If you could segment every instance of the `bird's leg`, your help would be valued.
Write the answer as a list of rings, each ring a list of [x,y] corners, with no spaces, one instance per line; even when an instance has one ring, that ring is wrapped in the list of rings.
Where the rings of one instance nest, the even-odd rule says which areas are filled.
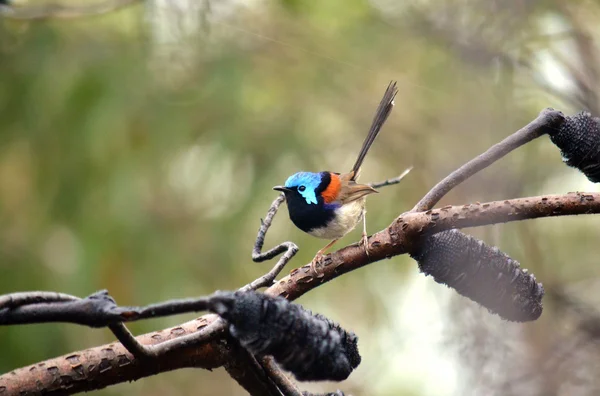
[[[316,268],[316,266],[321,260],[323,256],[323,253],[329,249],[332,246],[340,239],[338,238],[339,239],[335,239],[330,242],[324,247],[317,252],[311,263],[311,267],[312,271],[318,274],[318,272]]]
[[[367,255],[368,257],[369,253],[368,242],[368,238],[366,226],[366,211],[364,208],[363,211],[362,215],[363,221],[363,228],[362,237],[359,243],[359,247],[361,244],[364,248]]]

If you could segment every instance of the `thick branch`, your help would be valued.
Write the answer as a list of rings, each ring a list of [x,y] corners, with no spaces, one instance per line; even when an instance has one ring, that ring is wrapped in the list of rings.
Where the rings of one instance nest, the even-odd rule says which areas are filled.
[[[549,128],[557,128],[564,118],[562,112],[549,108],[540,112],[537,118],[521,129],[505,139],[491,147],[485,152],[477,157],[468,162],[450,174],[430,190],[414,207],[412,211],[424,211],[433,208],[450,190],[476,173],[492,164],[517,148],[546,133]]]
[[[600,213],[600,193],[572,193],[565,195],[550,195],[459,206],[450,206],[425,212],[409,212],[399,216],[389,227],[369,237],[369,255],[365,254],[365,249],[354,244],[326,256],[319,276],[315,277],[308,264],[293,271],[265,291],[271,295],[281,295],[293,300],[310,290],[343,274],[371,263],[408,252],[421,236],[456,228],[463,228],[545,217]],[[163,348],[170,358],[160,360],[161,364],[151,362],[145,364],[128,353],[121,344],[111,344],[82,351],[20,369],[0,377],[0,390],[4,390],[3,396],[38,391],[38,386],[47,391],[60,389],[66,394],[101,388],[113,384],[132,380],[177,368],[188,367],[216,367],[224,364],[224,355],[217,341],[201,343],[207,333],[212,334],[223,330],[223,323],[214,315],[207,315],[177,327],[141,336],[137,338],[144,345],[165,341],[155,348]]]
[[[293,301],[308,291],[343,274],[380,260],[409,252],[414,244],[418,242],[420,237],[455,228],[460,229],[536,218],[600,213],[600,193],[570,193],[565,195],[549,195],[483,203],[478,203],[460,206],[449,206],[424,212],[408,212],[401,215],[387,228],[371,236],[368,241],[369,254],[365,254],[365,249],[356,244],[350,245],[326,256],[323,260],[323,267],[318,277],[314,276],[309,264],[294,270],[265,292],[274,295],[281,295]]]
[[[0,395],[7,396],[29,394],[70,394],[102,388],[113,384],[130,381],[160,373],[186,367],[199,367],[211,369],[223,366],[228,355],[223,351],[221,342],[215,341],[200,345],[182,348],[160,360],[138,360],[119,343],[113,343],[76,352],[23,368],[15,370],[0,377]],[[202,331],[210,322],[214,321],[214,314],[188,322],[176,327],[140,336],[136,340],[145,345],[151,345],[176,338],[182,335]]]

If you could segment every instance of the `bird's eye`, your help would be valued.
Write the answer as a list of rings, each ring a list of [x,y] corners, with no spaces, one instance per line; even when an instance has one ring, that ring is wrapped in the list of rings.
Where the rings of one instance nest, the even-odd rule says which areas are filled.
[[[298,187],[298,191],[302,192],[305,191],[306,187],[303,185],[302,185]]]

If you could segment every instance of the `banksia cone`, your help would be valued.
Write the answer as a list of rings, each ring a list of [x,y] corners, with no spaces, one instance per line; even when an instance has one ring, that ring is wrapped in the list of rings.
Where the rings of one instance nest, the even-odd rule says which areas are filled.
[[[507,320],[521,322],[536,320],[542,314],[542,299],[544,292],[542,284],[536,282],[535,276],[520,268],[519,263],[497,249],[459,231],[452,230],[438,233],[425,238],[418,248],[410,254],[417,261],[422,272],[433,277],[435,281],[453,288],[460,294],[478,303]]]
[[[565,163],[570,166],[578,169],[587,176],[589,180],[596,183],[600,181],[600,119],[593,117],[587,112],[582,112],[571,116],[567,116],[558,130],[550,130],[549,134],[552,142],[561,149],[561,154]]]
[[[358,350],[356,334],[343,330],[339,325],[320,315],[314,315],[299,305],[290,303],[286,299],[253,292],[217,293],[211,298],[210,309],[228,322],[231,335],[239,341],[242,346],[258,357],[270,355],[286,370],[292,372],[299,381],[310,381],[329,380],[340,381],[346,379],[361,360]]]

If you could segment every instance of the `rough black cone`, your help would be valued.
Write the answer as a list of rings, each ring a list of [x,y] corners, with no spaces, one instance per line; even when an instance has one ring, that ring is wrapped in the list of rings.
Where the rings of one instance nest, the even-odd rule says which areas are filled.
[[[358,350],[356,335],[343,329],[337,324],[321,315],[315,315],[296,304],[291,303],[285,299],[254,292],[222,292],[211,298],[210,309],[228,322],[231,335],[255,356],[271,355],[286,370],[291,372],[299,381],[310,381],[329,380],[340,381],[346,379],[361,360]]]
[[[550,130],[549,134],[552,142],[561,149],[561,154],[565,163],[570,166],[578,169],[587,176],[589,180],[596,183],[600,181],[600,119],[596,117],[592,117],[590,113],[582,112],[571,116],[567,116],[561,126],[556,130]]]
[[[459,231],[452,230],[438,233],[428,237],[424,241],[411,255],[417,262],[422,272],[433,277],[435,281],[453,288],[462,295],[478,303],[507,320],[521,322],[538,319],[542,312],[542,298],[545,293],[541,283],[537,283],[534,275],[520,268],[519,263],[497,249]]]

